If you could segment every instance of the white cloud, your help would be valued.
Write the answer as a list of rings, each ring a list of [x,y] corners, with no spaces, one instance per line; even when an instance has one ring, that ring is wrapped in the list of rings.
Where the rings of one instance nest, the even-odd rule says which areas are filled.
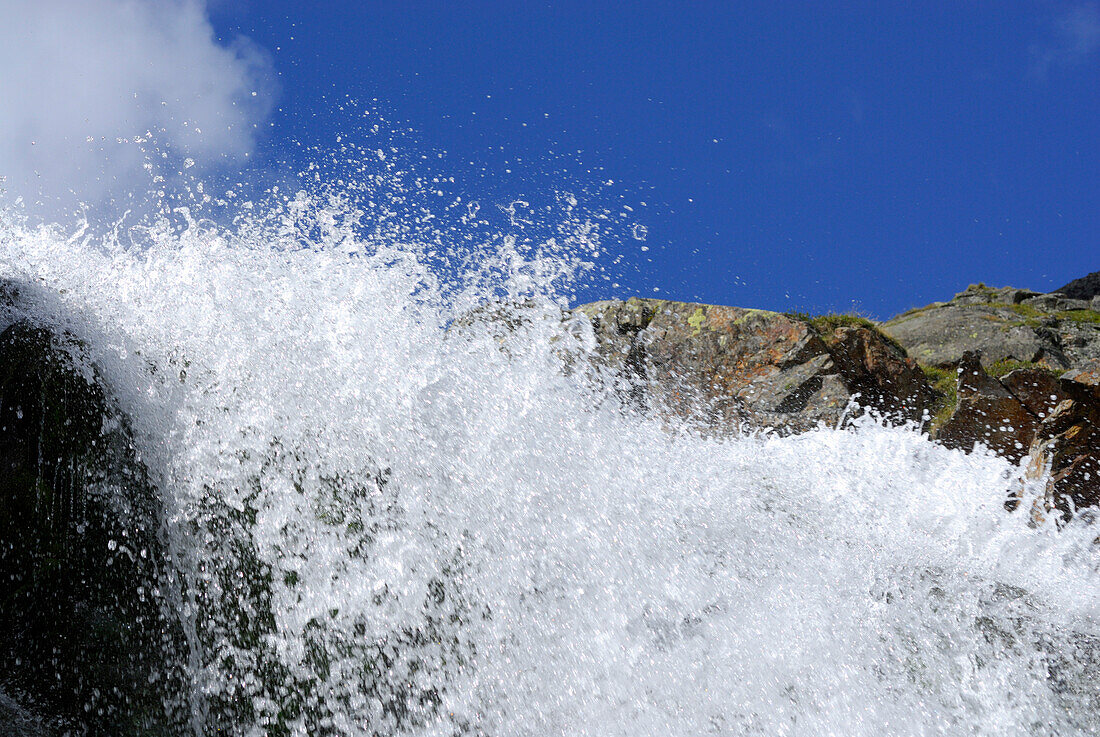
[[[1071,7],[1054,21],[1051,38],[1045,43],[1031,46],[1032,64],[1029,70],[1029,75],[1036,79],[1045,80],[1054,66],[1070,66],[1086,62],[1100,47],[1100,7],[1095,3],[1090,2]]]
[[[192,157],[202,165],[231,164],[244,158],[255,145],[256,124],[267,115],[271,99],[265,84],[269,65],[263,53],[241,38],[227,46],[217,43],[202,0],[0,0],[0,178],[9,198],[19,195],[30,201],[71,204],[78,199],[94,203],[125,196],[132,188],[147,188],[151,181],[142,164],[150,157],[143,149],[169,150],[177,157]],[[152,131],[156,144],[134,144],[135,137],[143,138]]]

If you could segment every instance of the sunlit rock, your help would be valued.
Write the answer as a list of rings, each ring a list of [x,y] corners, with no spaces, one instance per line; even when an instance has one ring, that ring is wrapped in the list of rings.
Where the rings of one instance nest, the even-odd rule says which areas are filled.
[[[898,419],[918,420],[936,396],[917,366],[867,322],[852,318],[824,320],[760,310],[633,298],[624,302],[615,300],[582,305],[576,311],[590,317],[597,340],[597,357],[625,377],[632,395],[658,410],[700,420],[705,426],[729,430],[743,425],[797,431],[812,428],[821,422],[835,424],[850,411],[850,401]]]
[[[1095,386],[1100,386],[1100,359],[1095,359],[1085,363],[1079,367],[1071,370],[1063,374],[1063,378]]]
[[[979,284],[972,285],[948,302],[938,302],[903,313],[882,324],[882,330],[901,344],[912,358],[925,365],[944,367],[956,366],[965,351],[979,351],[986,369],[1005,362],[1033,363],[1055,370],[1073,369],[1100,357],[1100,302],[1069,296],[1060,292],[1045,294],[1007,287],[996,289]]]

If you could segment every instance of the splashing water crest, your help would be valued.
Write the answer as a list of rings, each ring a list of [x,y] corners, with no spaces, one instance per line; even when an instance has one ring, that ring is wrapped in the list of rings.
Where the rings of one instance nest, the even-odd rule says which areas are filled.
[[[1001,508],[1014,471],[998,457],[945,451],[910,427],[889,427],[868,419],[795,437],[706,438],[624,407],[596,369],[581,369],[595,339],[587,322],[563,312],[563,296],[598,253],[598,230],[570,207],[550,237],[532,245],[514,234],[492,239],[451,271],[434,267],[426,250],[392,231],[366,238],[351,223],[363,219],[338,198],[298,195],[278,205],[251,206],[227,229],[179,212],[183,225],[156,224],[141,230],[141,249],[27,224],[8,211],[0,223],[0,275],[34,285],[28,300],[37,317],[80,336],[134,422],[140,452],[164,495],[191,645],[197,734],[230,725],[248,734],[583,735],[1088,734],[1100,723],[1100,561],[1085,525],[1028,527],[1026,515]],[[503,306],[470,315],[470,309],[489,300]],[[472,219],[479,206],[462,202],[458,209]]]

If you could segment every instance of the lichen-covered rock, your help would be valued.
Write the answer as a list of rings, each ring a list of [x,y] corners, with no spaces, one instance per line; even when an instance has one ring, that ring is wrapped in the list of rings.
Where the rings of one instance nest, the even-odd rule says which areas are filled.
[[[1066,397],[1037,428],[1030,450],[1027,476],[1037,480],[1047,474],[1045,506],[1059,510],[1067,517],[1086,507],[1100,505],[1100,387],[1063,379],[1058,384]]]
[[[22,321],[0,333],[0,702],[0,734],[167,735],[186,720],[186,692],[182,670],[182,632],[170,610],[158,498],[132,446],[125,418],[114,408],[93,367],[81,364],[78,345]]]
[[[1089,300],[1071,298],[1057,292],[1045,294],[1040,294],[1023,300],[1021,304],[1041,310],[1052,312],[1078,310],[1086,310],[1090,308]]]
[[[935,432],[935,439],[947,447],[969,450],[978,442],[1014,462],[1018,462],[1026,455],[1038,422],[1037,417],[1029,411],[1023,402],[999,381],[986,373],[976,352],[965,352],[958,366],[958,403],[950,418]]]
[[[1061,378],[1095,386],[1100,386],[1100,359],[1093,359],[1076,368],[1068,371]]]
[[[1018,304],[1035,297],[1041,296],[1041,293],[1025,289],[1018,289],[1010,287],[996,288],[989,288],[982,285],[971,285],[968,289],[955,295],[952,302],[958,305],[983,304]]]
[[[860,325],[843,325],[819,330],[808,319],[762,310],[634,298],[581,305],[576,311],[590,318],[597,338],[597,355],[626,380],[631,396],[657,410],[699,420],[711,427],[731,429],[742,424],[796,431],[808,429],[820,422],[835,423],[842,418],[851,399],[858,394],[860,403],[898,418],[918,420],[935,395],[918,366],[872,328]]]
[[[1027,325],[1022,317],[1007,306],[976,302],[953,302],[932,306],[900,315],[882,325],[882,330],[906,349],[907,353],[921,363],[934,366],[951,366],[957,364],[965,352],[972,350],[980,352],[987,367],[999,361],[1044,362],[1058,368],[1065,368],[1068,364],[1059,347],[1056,334],[1051,331],[1039,331]]]
[[[899,342],[912,357],[923,364],[940,367],[955,366],[967,350],[980,351],[985,368],[1007,361],[1039,364],[1055,370],[1075,368],[1091,360],[1100,358],[1100,313],[1092,302],[1058,293],[1042,294],[1008,287],[993,289],[980,285],[973,285],[947,302],[936,303],[898,315],[882,325],[882,331]]]

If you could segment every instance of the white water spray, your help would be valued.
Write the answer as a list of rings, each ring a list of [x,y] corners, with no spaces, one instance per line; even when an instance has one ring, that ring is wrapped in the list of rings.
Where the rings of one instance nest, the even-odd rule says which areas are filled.
[[[586,321],[563,314],[561,296],[598,249],[593,228],[570,213],[558,239],[531,245],[501,236],[456,274],[430,268],[425,251],[392,235],[364,240],[339,203],[302,196],[224,227],[194,222],[145,228],[140,250],[26,226],[8,212],[0,225],[0,276],[35,285],[26,297],[37,317],[82,337],[133,421],[139,450],[165,497],[192,645],[196,732],[232,725],[244,734],[694,735],[1091,734],[1100,722],[1100,558],[1085,525],[1030,527],[1025,513],[1006,514],[1001,504],[1013,472],[1002,459],[941,449],[911,428],[892,428],[864,419],[843,430],[823,429],[795,437],[704,438],[626,409],[583,364],[594,338]],[[514,306],[494,320],[463,319],[470,306],[500,297]]]

